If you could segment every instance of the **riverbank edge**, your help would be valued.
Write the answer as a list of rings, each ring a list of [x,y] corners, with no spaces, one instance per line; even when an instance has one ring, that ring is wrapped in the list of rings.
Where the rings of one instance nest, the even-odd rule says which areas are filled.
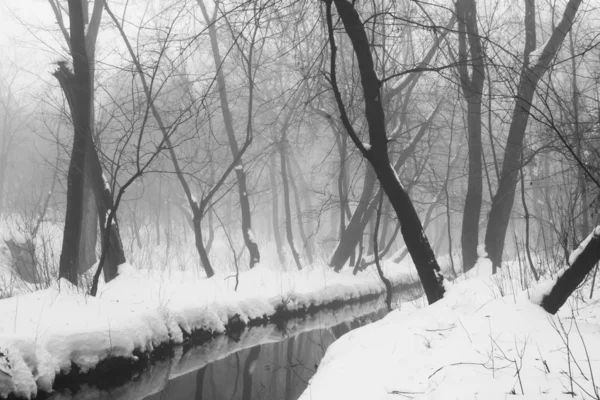
[[[53,392],[39,391],[34,399],[39,400],[49,398],[55,390],[69,390],[74,393],[83,385],[95,386],[101,389],[119,386],[133,379],[136,375],[156,362],[170,358],[178,347],[186,348],[203,345],[216,337],[224,335],[234,339],[247,329],[273,324],[279,329],[285,329],[285,325],[290,321],[307,317],[326,310],[333,311],[347,306],[376,300],[384,296],[386,290],[382,287],[381,291],[343,301],[338,299],[317,305],[313,304],[292,309],[288,308],[286,302],[282,302],[275,310],[273,314],[251,319],[246,322],[242,321],[237,314],[230,318],[223,332],[215,332],[203,329],[199,329],[187,332],[183,329],[184,334],[183,343],[178,343],[171,339],[160,344],[149,351],[134,350],[133,357],[108,357],[102,360],[92,369],[83,373],[77,364],[72,363],[69,372],[60,371],[56,376],[53,385]],[[419,280],[408,282],[400,282],[393,286],[393,291],[411,291],[420,289],[421,285]],[[10,393],[6,400],[22,400],[27,398]]]

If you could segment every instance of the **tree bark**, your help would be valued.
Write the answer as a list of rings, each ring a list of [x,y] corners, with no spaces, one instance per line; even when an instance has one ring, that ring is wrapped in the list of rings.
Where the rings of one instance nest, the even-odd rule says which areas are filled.
[[[565,269],[563,273],[558,276],[555,283],[550,292],[542,297],[540,304],[548,313],[555,314],[584,280],[587,275],[600,260],[600,227],[596,227],[584,242],[580,244],[578,249],[579,255],[575,258],[570,266]]]
[[[484,58],[482,50],[481,41],[477,26],[477,11],[475,0],[458,0],[456,4],[459,32],[459,72],[463,94],[467,103],[468,171],[468,178],[463,217],[461,240],[464,270],[465,272],[473,268],[477,260],[477,249],[479,237],[479,224],[482,201],[482,140],[481,135],[482,97],[483,85],[485,77]],[[470,75],[468,65],[472,66]],[[467,37],[469,48],[467,52]]]
[[[573,113],[574,133],[576,144],[576,150],[577,158],[581,160],[582,156],[583,135],[580,128],[579,108],[580,106],[580,94],[577,82],[577,74],[576,57],[572,31],[569,31],[569,48],[571,57],[572,77],[572,99]],[[586,183],[585,174],[582,168],[577,168],[577,177],[579,189],[581,196],[581,227],[580,231],[583,238],[589,232],[588,203],[588,192]]]
[[[82,4],[81,0],[68,0],[69,11],[71,52],[73,59],[74,73],[70,73],[64,63],[59,64],[59,69],[54,73],[57,78],[63,74],[71,82],[72,98],[71,109],[74,128],[74,138],[67,180],[67,203],[59,270],[59,278],[65,278],[76,286],[78,282],[78,269],[80,261],[80,239],[82,228],[81,224],[84,208],[84,176],[86,149],[91,138],[90,116],[91,104],[91,92],[89,72],[89,62],[85,42],[85,31]]]
[[[363,186],[363,190],[358,204],[348,224],[342,233],[341,238],[330,260],[330,265],[337,273],[341,270],[350,257],[361,238],[363,234],[368,218],[364,218],[373,197],[376,180],[376,174],[371,166],[367,164]]]
[[[104,277],[107,282],[113,279],[117,276],[118,265],[126,262],[124,251],[116,219],[112,225],[106,228],[106,213],[114,207],[113,198],[108,182],[104,179],[98,153],[94,145],[92,137],[90,111],[88,105],[81,97],[79,85],[76,76],[71,73],[65,65],[61,64],[54,74],[61,86],[69,104],[74,123],[78,120],[75,116],[81,113],[89,119],[86,124],[83,161],[84,165],[81,172],[83,179],[82,183],[81,212],[85,212],[84,196],[86,176],[94,196],[91,206],[94,214],[98,216],[103,240],[105,236],[104,230],[109,229],[109,240],[107,251],[106,264],[104,268]],[[79,220],[80,228],[78,240],[78,269],[84,271],[92,265],[82,265],[84,254],[81,250],[81,236],[93,235],[94,257],[95,253],[96,225],[88,226],[89,231],[84,231],[84,220],[83,213]],[[88,78],[88,89],[91,93],[91,82]],[[87,100],[91,102],[91,94]],[[82,119],[77,123],[84,123]],[[106,244],[102,240],[102,247]]]
[[[526,8],[525,26],[526,36],[524,54],[524,58],[513,115],[508,135],[498,187],[492,201],[485,238],[486,250],[493,266],[493,272],[501,266],[506,234],[514,201],[518,179],[524,138],[532,102],[538,83],[555,57],[566,35],[571,27],[582,0],[570,0],[567,4],[561,20],[539,54],[539,58],[531,66],[529,58],[536,45],[535,34],[535,0],[525,0]]]
[[[285,263],[285,258],[283,253],[283,249],[280,232],[279,209],[279,199],[276,176],[276,159],[275,150],[271,154],[271,159],[269,167],[272,201],[272,217],[273,235],[275,242],[280,264],[283,266]]]
[[[352,216],[331,259],[330,264],[336,272],[340,271],[351,256],[362,237],[365,229],[376,208],[373,201],[376,179],[376,175],[371,165],[366,165],[366,173],[363,185],[363,190],[359,203]],[[441,108],[442,101],[440,100],[434,109],[405,148],[401,152],[396,161],[394,167],[398,172],[414,151],[417,145],[429,130],[434,118]]]
[[[287,140],[287,129],[284,129],[281,140],[278,144],[280,156],[280,164],[282,181],[284,200],[286,235],[291,252],[298,270],[302,269],[298,252],[295,247],[293,236],[291,212],[288,177],[287,170],[286,152]]]
[[[372,165],[381,185],[397,215],[401,225],[401,231],[418,273],[426,295],[430,304],[442,298],[445,291],[440,269],[412,202],[403,187],[389,159],[384,110],[382,106],[380,89],[381,83],[376,74],[368,39],[362,22],[352,3],[346,0],[334,0],[337,9],[347,34],[351,40],[358,63],[361,79],[365,105],[365,115],[368,127],[370,147],[365,148],[348,120],[336,80],[335,67],[336,46],[331,12],[332,0],[326,1],[327,22],[331,52],[331,71],[330,79],[345,128],[356,146]]]
[[[306,254],[309,264],[313,264],[313,259],[312,250],[307,236],[306,236],[303,218],[302,206],[300,200],[298,188],[296,182],[296,180],[293,176],[290,181],[294,198],[298,228],[302,241],[304,250]],[[290,161],[288,156],[288,167],[291,172],[292,169]],[[298,171],[299,175],[302,171]]]

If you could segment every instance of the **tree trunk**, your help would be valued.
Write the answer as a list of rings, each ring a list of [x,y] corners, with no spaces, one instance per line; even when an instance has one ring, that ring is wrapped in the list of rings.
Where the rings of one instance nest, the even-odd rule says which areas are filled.
[[[341,270],[353,253],[356,246],[361,239],[368,222],[371,218],[376,208],[373,201],[376,176],[371,165],[367,165],[362,194],[358,205],[339,243],[335,250],[330,262],[330,266],[337,272]],[[429,130],[434,118],[440,110],[443,99],[440,99],[432,112],[421,126],[418,131],[408,144],[401,152],[396,161],[394,167],[397,172],[403,166],[415,149],[417,145]]]
[[[57,78],[61,76],[72,83],[69,87],[73,95],[66,98],[74,101],[70,104],[74,129],[74,137],[67,181],[67,203],[61,255],[59,269],[59,278],[65,278],[76,286],[78,282],[78,269],[80,262],[79,253],[84,207],[84,176],[86,152],[91,136],[90,122],[91,96],[89,65],[85,43],[85,30],[83,16],[82,2],[78,0],[69,0],[68,4],[69,10],[71,50],[73,60],[74,74],[69,72],[64,63],[59,64],[59,69],[54,73]]]
[[[211,21],[204,4],[202,0],[197,0],[208,26],[208,31],[210,39],[217,76],[216,75],[220,101],[221,109],[223,116],[223,120],[233,158],[239,158],[239,149],[233,126],[233,118],[229,106],[226,83],[223,69],[223,64],[220,53],[215,23],[216,21],[216,13]],[[245,171],[242,166],[242,160],[239,159],[238,167],[235,170],[238,186],[241,214],[242,232],[245,244],[250,254],[250,268],[253,268],[260,260],[260,252],[251,229],[251,215]],[[215,12],[218,8],[219,7],[215,7]],[[249,114],[248,118],[252,118]]]
[[[418,273],[426,295],[430,304],[442,298],[445,291],[440,269],[412,202],[403,187],[389,159],[388,150],[388,138],[386,134],[385,116],[381,101],[380,82],[376,75],[368,39],[362,22],[352,3],[346,0],[334,0],[337,9],[347,34],[351,40],[358,63],[364,96],[366,118],[368,126],[370,145],[368,149],[364,146],[349,122],[337,83],[335,72],[336,49],[331,10],[332,0],[327,0],[326,5],[328,31],[331,50],[331,74],[330,79],[344,126],[356,146],[372,165],[381,185],[397,215],[401,225],[401,231]]]
[[[465,272],[473,268],[477,260],[477,250],[479,234],[479,224],[482,201],[482,149],[481,126],[482,93],[485,75],[484,60],[478,28],[477,12],[475,0],[460,0],[456,3],[459,31],[459,72],[463,94],[467,104],[468,156],[469,162],[467,190],[464,208],[461,239],[464,268]],[[469,74],[468,64],[471,64],[472,74]],[[467,36],[470,50],[467,53]]]
[[[576,57],[573,39],[573,35],[572,31],[569,31],[569,46],[571,58],[572,74],[572,98],[574,126],[574,133],[576,144],[576,154],[578,159],[581,161],[582,157],[583,135],[580,128],[579,112],[580,94],[577,82],[577,76]],[[583,238],[589,232],[588,203],[588,193],[585,176],[585,173],[582,168],[577,168],[577,177],[579,189],[581,196],[581,227],[580,231]]]
[[[509,130],[498,188],[492,200],[485,240],[486,250],[493,266],[493,272],[501,266],[505,239],[516,191],[524,139],[533,98],[539,81],[556,55],[560,46],[571,27],[582,0],[570,0],[567,4],[561,20],[544,46],[533,66],[529,65],[529,58],[536,45],[535,34],[535,5],[534,0],[526,0],[526,8],[525,27],[526,35],[523,66],[518,87],[518,93],[513,111],[513,116]]]
[[[126,262],[124,251],[116,218],[109,228],[105,227],[107,214],[113,207],[113,197],[108,183],[103,176],[101,164],[91,136],[90,111],[87,103],[82,99],[76,76],[71,73],[65,65],[61,64],[55,74],[68,101],[72,115],[84,113],[88,120],[85,131],[86,136],[84,144],[83,167],[81,171],[83,176],[81,201],[82,213],[85,212],[84,193],[86,176],[94,195],[93,202],[90,206],[99,219],[102,239],[105,237],[104,233],[105,229],[110,229],[107,251],[106,265],[104,267],[104,275],[107,282],[117,276],[118,265]],[[85,232],[83,229],[85,220],[81,214],[77,249],[78,253],[78,269],[82,267],[81,236],[86,235],[94,235],[93,242],[95,256],[96,226],[90,227]],[[88,92],[91,86],[88,78]],[[73,116],[73,122],[78,120]],[[102,241],[102,248],[106,245]],[[87,101],[91,101],[90,95]],[[87,268],[92,267],[88,264]]]
[[[201,261],[205,271],[208,278],[212,277],[214,275],[214,271],[207,252],[203,242],[201,224],[201,211],[194,207],[193,214],[193,223],[195,238],[195,245]]]
[[[287,139],[286,130],[283,131],[281,141],[278,145],[280,154],[280,164],[282,181],[284,200],[284,202],[286,233],[287,240],[293,257],[298,270],[302,269],[299,256],[294,244],[291,213],[288,177],[287,170],[286,151]]]
[[[83,273],[90,269],[96,262],[96,249],[99,220],[99,211],[94,194],[93,184],[88,173],[89,168],[86,164],[86,169],[84,172],[84,188],[83,205],[84,209],[81,223],[82,229],[80,238],[79,257],[79,273]],[[85,156],[87,161],[89,156]]]
[[[600,227],[596,227],[595,229],[574,253],[579,253],[578,255],[572,254],[570,258],[575,258],[569,267],[563,273],[558,275],[556,282],[550,291],[542,297],[540,304],[548,313],[555,314],[584,280],[587,275],[600,260]]]
[[[285,263],[285,258],[283,252],[283,247],[280,234],[279,207],[279,200],[276,176],[276,158],[274,150],[271,154],[271,159],[269,169],[271,189],[272,199],[272,223],[275,242],[280,264],[283,266]]]
[[[290,181],[293,193],[295,206],[296,210],[296,216],[298,225],[298,229],[302,240],[304,250],[306,254],[309,264],[313,264],[313,259],[312,250],[305,232],[302,209],[300,198],[295,178],[293,176]],[[288,166],[290,170],[292,170],[289,159],[288,160]],[[299,175],[302,171],[298,171]]]
[[[364,222],[369,220],[365,217],[373,196],[376,180],[376,174],[371,166],[367,164],[362,193],[358,204],[348,224],[345,229],[337,246],[330,260],[330,265],[337,273],[341,270],[350,257],[362,236],[366,225]]]
[[[338,188],[340,219],[339,236],[341,241],[346,227],[346,211],[349,207],[348,202],[348,194],[347,190],[348,186],[347,181],[346,165],[347,141],[347,136],[340,133],[334,129],[339,156],[339,167],[340,169],[337,182]],[[335,127],[331,123],[332,128]]]

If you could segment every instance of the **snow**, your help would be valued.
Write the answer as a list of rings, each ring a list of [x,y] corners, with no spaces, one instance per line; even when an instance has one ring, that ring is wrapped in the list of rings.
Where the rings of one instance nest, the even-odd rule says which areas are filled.
[[[539,62],[544,50],[546,47],[550,39],[549,38],[546,42],[532,51],[529,56],[529,67],[533,67]]]
[[[567,267],[563,267],[551,278],[543,279],[531,292],[531,301],[536,304],[541,304],[543,300],[550,292],[555,285],[557,281],[563,274],[566,271]],[[568,261],[569,265],[573,265],[573,264],[581,254],[586,246],[588,245],[592,238],[600,236],[600,226],[594,229],[590,235],[588,235],[570,255]]]
[[[362,143],[362,145],[366,151],[370,151],[371,149],[371,145],[367,143]]]
[[[237,315],[243,322],[271,315],[282,305],[291,310],[323,305],[336,301],[346,301],[380,293],[384,290],[377,274],[372,269],[357,277],[348,272],[338,274],[325,265],[308,267],[302,270],[279,273],[263,265],[241,273],[238,290],[234,291],[235,281],[224,275],[217,275],[210,279],[195,277],[191,271],[171,271],[168,277],[159,271],[137,270],[129,264],[119,266],[119,277],[101,287],[98,297],[90,297],[63,279],[47,289],[0,300],[0,351],[8,355],[0,358],[1,370],[11,369],[12,376],[0,372],[0,397],[12,392],[26,398],[34,396],[38,390],[49,391],[57,374],[68,373],[74,363],[85,373],[109,357],[133,358],[134,351],[150,351],[164,343],[182,344],[185,336],[198,329],[223,333],[229,320]],[[407,277],[403,271],[395,275],[388,272],[394,283]]]
[[[105,190],[110,192],[111,190],[110,184],[109,184],[108,180],[104,174],[103,172],[102,177],[102,179],[104,184],[104,188]]]
[[[255,243],[256,243],[256,240],[254,235],[251,229],[248,229],[247,231],[250,242]]]
[[[569,259],[569,265],[572,265],[582,252],[587,245],[592,239],[593,237],[597,237],[600,236],[600,225],[593,230],[593,231],[584,241],[580,243],[578,247],[570,254]]]
[[[600,361],[597,356],[600,352],[598,316],[600,309],[599,301],[580,305],[571,301],[555,318],[530,300],[527,291],[517,291],[501,295],[505,288],[519,286],[506,283],[499,285],[498,279],[510,280],[510,273],[505,265],[501,272],[493,277],[478,277],[448,285],[444,299],[424,308],[409,305],[391,313],[382,320],[344,335],[329,348],[318,370],[300,399],[304,400],[337,399],[469,399],[484,398],[499,399],[512,398],[512,394],[531,399],[570,399],[571,380],[575,394],[584,398],[591,398],[583,392],[594,393],[592,376],[600,374]],[[486,259],[480,258],[478,267],[487,267]]]

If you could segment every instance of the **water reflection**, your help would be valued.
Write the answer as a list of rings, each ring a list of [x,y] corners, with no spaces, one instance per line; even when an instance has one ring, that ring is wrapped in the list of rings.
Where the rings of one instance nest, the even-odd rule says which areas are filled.
[[[279,400],[296,400],[307,386],[309,380],[315,373],[327,349],[337,338],[358,327],[382,318],[386,313],[382,300],[353,304],[334,311],[324,311],[301,319],[288,321],[283,328],[270,325],[248,329],[235,338],[219,336],[203,345],[184,349],[176,346],[173,357],[150,366],[128,383],[115,388],[82,387],[74,393],[67,391],[53,393],[51,399],[83,399],[142,400],[176,399]]]
[[[198,371],[171,380],[161,392],[146,398],[148,400],[171,399],[185,399],[270,400],[296,400],[307,386],[309,380],[316,371],[329,345],[342,335],[357,327],[382,317],[386,313],[382,311],[371,316],[341,323],[332,327],[305,332],[293,337],[289,337],[279,342],[259,345],[238,352],[204,367]]]

